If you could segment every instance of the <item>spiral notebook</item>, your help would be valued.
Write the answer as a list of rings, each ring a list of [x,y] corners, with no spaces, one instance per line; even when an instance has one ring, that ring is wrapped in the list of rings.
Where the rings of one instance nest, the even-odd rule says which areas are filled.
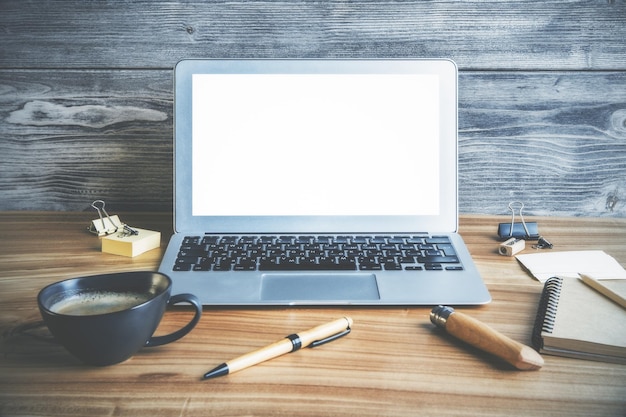
[[[577,278],[552,277],[545,282],[537,313],[533,334],[533,345],[540,353],[584,359],[626,364],[626,309],[588,286]]]

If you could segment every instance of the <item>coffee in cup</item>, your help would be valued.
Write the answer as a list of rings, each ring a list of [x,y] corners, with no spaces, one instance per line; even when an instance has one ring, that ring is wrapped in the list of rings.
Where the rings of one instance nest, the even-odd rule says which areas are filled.
[[[76,278],[54,283],[41,290],[38,296],[38,303],[41,314],[52,335],[72,354],[88,364],[99,365],[109,365],[125,361],[143,347],[158,346],[178,340],[192,330],[201,317],[202,307],[198,299],[190,294],[181,294],[170,297],[171,281],[166,275],[154,272],[126,272]],[[168,305],[174,305],[180,303],[189,303],[195,308],[194,318],[181,329],[165,336],[153,336]]]
[[[148,301],[153,295],[149,293],[131,292],[95,291],[81,291],[74,294],[66,294],[56,303],[50,305],[49,310],[57,314],[70,315],[92,315],[112,313],[130,308]]]

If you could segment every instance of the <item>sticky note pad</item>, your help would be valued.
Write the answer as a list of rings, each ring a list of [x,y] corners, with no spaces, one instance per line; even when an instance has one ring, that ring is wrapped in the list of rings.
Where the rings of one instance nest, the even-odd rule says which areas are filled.
[[[150,250],[160,247],[161,236],[160,232],[136,228],[133,228],[139,232],[135,235],[124,235],[120,233],[117,233],[102,237],[102,252],[103,252],[130,257],[134,257]]]

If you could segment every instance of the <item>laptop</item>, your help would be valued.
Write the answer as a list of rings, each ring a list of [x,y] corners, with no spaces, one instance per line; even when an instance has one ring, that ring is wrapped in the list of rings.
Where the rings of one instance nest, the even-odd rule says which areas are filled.
[[[172,293],[194,293],[204,305],[478,305],[492,300],[457,229],[457,68],[453,61],[440,59],[356,60],[305,59],[237,60],[183,60],[175,66],[175,146],[174,231],[158,270],[173,280]]]

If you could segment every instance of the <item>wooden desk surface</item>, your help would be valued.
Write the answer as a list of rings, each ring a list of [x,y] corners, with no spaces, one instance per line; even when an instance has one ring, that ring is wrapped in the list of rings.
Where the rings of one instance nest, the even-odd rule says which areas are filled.
[[[172,226],[169,214],[132,214],[120,215],[128,224],[164,232],[162,248],[132,259],[100,253],[98,239],[84,231],[94,213],[0,213],[0,416],[61,416],[111,415],[120,416],[301,415],[347,415],[364,416],[397,415],[476,415],[626,416],[626,366],[548,356],[541,371],[524,372],[434,330],[427,317],[431,307],[405,308],[325,308],[205,309],[203,317],[194,331],[178,342],[162,347],[146,348],[122,364],[101,368],[84,366],[59,347],[16,332],[20,325],[40,320],[35,295],[46,284],[70,277],[107,272],[156,269]],[[482,216],[463,216],[459,227],[491,292],[494,301],[485,307],[459,308],[518,341],[528,344],[542,285],[525,273],[514,259],[497,255],[495,233],[497,223],[508,219]],[[296,332],[348,314],[355,320],[352,335],[314,350],[305,349],[222,378],[200,382],[200,376],[215,365]],[[626,219],[537,218],[541,232],[560,250],[603,249],[626,266]],[[168,332],[190,318],[191,311],[183,307],[168,311],[156,333]]]

